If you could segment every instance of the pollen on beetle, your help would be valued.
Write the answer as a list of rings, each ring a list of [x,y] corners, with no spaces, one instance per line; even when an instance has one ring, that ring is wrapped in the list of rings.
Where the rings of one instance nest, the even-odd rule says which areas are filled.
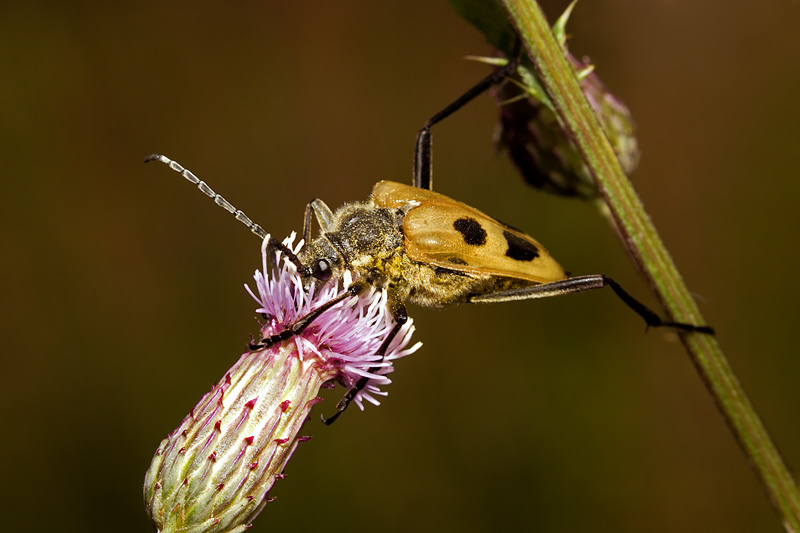
[[[378,405],[377,396],[387,394],[379,388],[391,382],[387,375],[393,371],[393,361],[418,350],[420,343],[407,347],[414,329],[410,319],[395,337],[383,359],[375,355],[385,337],[392,329],[393,320],[386,306],[385,291],[373,289],[359,297],[348,298],[324,312],[298,335],[267,348],[246,352],[167,438],[159,445],[145,478],[144,497],[149,516],[158,532],[215,533],[245,531],[271,498],[266,496],[277,478],[281,480],[283,469],[299,443],[309,438],[298,435],[312,407],[321,400],[317,395],[323,384],[335,380],[350,388],[363,376],[370,378],[368,383],[353,400],[362,410],[365,401]],[[267,248],[268,235],[262,247],[262,270],[255,273],[256,291],[248,290],[258,303],[258,312],[267,318],[260,335],[267,337],[283,330],[314,309],[340,294],[352,280],[349,273],[318,288],[306,289],[295,265],[278,251],[274,252]],[[294,234],[283,243],[295,253],[303,244],[293,245]]]

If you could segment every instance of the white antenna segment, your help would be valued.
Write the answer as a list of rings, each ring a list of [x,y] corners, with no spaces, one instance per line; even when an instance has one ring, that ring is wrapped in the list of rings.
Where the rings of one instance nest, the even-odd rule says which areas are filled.
[[[159,161],[180,174],[187,180],[196,185],[204,194],[213,199],[216,204],[230,213],[251,230],[251,232],[263,239],[266,237],[266,233],[261,226],[252,222],[252,220],[243,212],[236,208],[220,195],[214,192],[205,182],[200,180],[190,171],[178,163],[160,154],[152,154],[145,157],[144,162],[154,161]]]

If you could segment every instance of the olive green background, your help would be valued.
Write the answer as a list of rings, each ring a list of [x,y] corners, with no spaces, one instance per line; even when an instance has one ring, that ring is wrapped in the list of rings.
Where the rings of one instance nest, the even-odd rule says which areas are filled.
[[[253,303],[242,287],[260,264],[258,239],[178,176],[159,164],[142,165],[142,156],[158,151],[180,161],[276,236],[300,229],[305,202],[319,196],[332,206],[366,197],[377,179],[409,181],[414,135],[425,120],[487,72],[487,67],[461,60],[464,55],[490,53],[481,36],[442,2],[310,2],[4,2],[0,10],[0,146],[3,203],[0,223],[2,327],[2,530],[7,531],[150,532],[141,500],[142,477],[159,442],[238,357],[257,326]],[[400,362],[383,406],[349,413],[328,429],[318,421],[343,391],[331,390],[304,429],[315,438],[301,445],[252,531],[612,531],[781,531],[780,523],[688,358],[670,332],[650,331],[608,292],[541,301],[435,310],[410,308],[424,349]],[[791,466],[800,463],[800,405],[797,308],[800,286],[798,147],[800,143],[800,3],[786,0],[762,2],[605,0],[579,2],[569,28],[573,53],[592,57],[602,78],[633,110],[644,155],[634,183],[747,391]],[[607,273],[652,305],[654,301],[605,221],[591,204],[545,196],[526,187],[492,145],[495,105],[486,96],[434,130],[436,188],[532,233],[573,273]],[[545,9],[553,21],[567,2],[547,2]]]

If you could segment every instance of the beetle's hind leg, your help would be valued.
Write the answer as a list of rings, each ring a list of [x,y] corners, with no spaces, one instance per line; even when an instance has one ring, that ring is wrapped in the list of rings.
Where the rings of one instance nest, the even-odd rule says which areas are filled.
[[[665,320],[655,312],[632,296],[626,291],[613,279],[603,275],[590,275],[577,277],[515,289],[474,296],[469,299],[470,302],[481,303],[488,303],[541,298],[556,296],[610,287],[619,298],[630,308],[643,318],[649,327],[668,327],[688,332],[695,332],[709,334],[714,334],[714,330],[710,326],[690,324]]]
[[[401,299],[390,290],[388,294],[388,300],[387,304],[390,309],[395,323],[393,327],[381,344],[377,353],[380,357],[380,361],[383,362],[390,345],[408,319],[407,311]],[[330,425],[337,420],[340,415],[346,410],[349,405],[356,397],[360,391],[364,389],[370,380],[368,377],[361,377],[356,383],[344,396],[337,404],[336,409],[336,413],[330,417],[321,419],[326,425]],[[378,366],[369,368],[369,373],[375,373],[383,367]]]

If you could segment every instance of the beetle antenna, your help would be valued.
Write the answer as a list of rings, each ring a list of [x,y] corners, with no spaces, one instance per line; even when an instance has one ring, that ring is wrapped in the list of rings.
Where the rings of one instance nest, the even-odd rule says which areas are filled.
[[[205,182],[200,180],[190,171],[178,163],[160,154],[151,154],[144,158],[145,163],[152,161],[159,161],[180,174],[187,180],[196,185],[204,194],[213,199],[216,204],[232,214],[238,220],[250,229],[250,231],[262,239],[266,238],[266,233],[261,226],[252,222],[252,220],[243,212],[235,207],[220,195],[214,192]]]

